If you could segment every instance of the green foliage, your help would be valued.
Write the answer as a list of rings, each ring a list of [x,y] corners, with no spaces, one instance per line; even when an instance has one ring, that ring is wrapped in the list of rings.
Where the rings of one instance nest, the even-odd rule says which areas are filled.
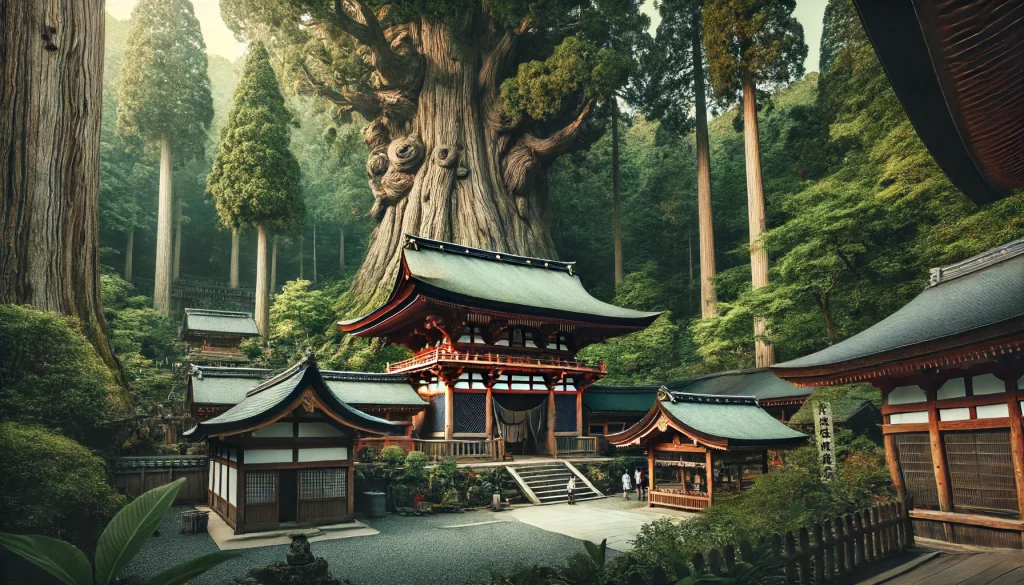
[[[402,464],[405,460],[406,456],[402,448],[397,445],[390,445],[381,450],[377,459],[386,465],[395,467]]]
[[[846,417],[853,414],[852,409],[859,405],[866,400],[872,402],[876,407],[881,407],[881,395],[879,390],[867,384],[857,384],[817,388],[804,404],[788,421],[789,425],[814,425],[813,411],[813,402],[830,402],[836,422],[845,421]]]
[[[115,582],[133,558],[158,528],[160,522],[171,506],[185,480],[184,478],[144,493],[117,513],[100,536],[95,555],[95,584],[110,585]],[[0,533],[0,544],[55,576],[67,585],[90,585],[94,582],[91,568],[85,555],[73,545],[42,536],[28,536]],[[148,581],[148,585],[172,585],[183,584],[213,567],[240,554],[236,551],[220,551],[190,560],[163,571]]]
[[[99,527],[109,520],[124,503],[124,499],[108,484],[105,462],[79,443],[41,427],[3,421],[0,425],[0,531],[18,533],[35,533],[67,540],[81,548],[90,549],[99,535]]]
[[[582,361],[592,364],[605,363],[609,370],[609,375],[603,379],[608,384],[634,384],[638,385],[664,382],[680,375],[676,365],[681,361],[680,340],[680,329],[671,319],[669,313],[658,317],[648,328],[635,333],[611,339],[605,343],[591,345],[581,351],[578,356]]]
[[[281,293],[276,296],[270,311],[271,323],[270,337],[272,342],[280,342],[300,349],[306,346],[315,338],[323,335],[334,322],[334,316],[332,308],[332,301],[323,290],[310,290],[311,282],[307,280],[295,280],[285,284]]]
[[[0,305],[0,389],[0,420],[42,424],[76,440],[96,446],[102,439],[95,432],[99,425],[126,411],[129,402],[122,389],[117,386],[109,370],[72,318],[26,306]]]
[[[531,61],[520,65],[516,76],[505,80],[501,87],[501,96],[505,109],[513,124],[518,124],[525,115],[536,120],[545,120],[562,112],[566,100],[571,97],[578,101],[591,102],[606,96],[625,82],[628,64],[621,56],[611,49],[598,48],[576,36],[570,36],[563,40],[545,61]]]
[[[711,82],[716,98],[723,104],[734,103],[742,89],[742,77],[745,72],[751,74],[756,82],[772,87],[785,84],[804,75],[803,65],[808,49],[803,37],[803,28],[793,15],[796,0],[775,0],[768,2],[757,0],[707,0],[703,9],[703,39]]]
[[[301,179],[299,165],[289,148],[292,115],[287,109],[266,49],[258,42],[250,46],[243,76],[235,91],[234,104],[220,141],[220,146],[207,182],[207,189],[214,200],[222,223],[229,227],[263,226],[274,231],[287,231],[299,224],[305,212],[301,196]]]
[[[428,479],[426,468],[426,455],[420,451],[410,451],[406,456],[404,464],[404,471],[401,478],[401,482],[407,485],[424,488],[426,487]]]
[[[117,83],[117,126],[120,134],[140,138],[149,143],[168,137],[179,153],[197,156],[203,152],[207,129],[212,121],[213,111],[207,67],[206,46],[190,0],[140,0],[133,10],[131,24],[127,33]]]

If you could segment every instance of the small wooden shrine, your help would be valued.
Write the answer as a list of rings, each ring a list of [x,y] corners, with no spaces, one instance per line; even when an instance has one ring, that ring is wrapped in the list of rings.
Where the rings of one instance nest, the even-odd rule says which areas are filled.
[[[912,498],[914,527],[918,536],[974,545],[1021,549],[1024,536],[1024,433],[1021,406],[1024,394],[1024,240],[1018,240],[964,261],[932,270],[930,285],[907,305],[863,332],[814,354],[773,366],[776,375],[798,385],[832,385],[866,381],[881,389],[884,439],[889,468],[894,485],[902,498]]]
[[[778,378],[767,368],[759,368],[721,372],[667,383],[663,386],[666,391],[719,396],[744,396],[756,398],[760,407],[774,417],[785,423],[802,407],[814,388],[800,387]]]
[[[404,435],[410,423],[388,421],[359,411],[340,398],[325,381],[311,355],[307,355],[300,363],[250,389],[239,402],[219,415],[203,420],[184,434],[188,439],[208,441],[210,463],[208,503],[237,533],[274,529],[282,526],[331,524],[350,521],[353,515],[354,443],[359,436]]]
[[[755,397],[701,395],[669,391],[663,388],[658,393],[653,406],[639,423],[621,433],[605,436],[609,442],[617,447],[640,446],[647,450],[648,460],[649,494],[648,505],[698,511],[712,505],[716,495],[739,492],[751,486],[756,477],[769,471],[768,451],[784,449],[803,444],[807,441],[807,435],[791,429],[762,409]]]
[[[574,272],[573,263],[510,255],[416,237],[406,236],[399,273],[387,302],[365,316],[338,324],[342,330],[356,336],[379,337],[414,351],[413,358],[387,366],[388,372],[405,374],[430,403],[418,436],[448,441],[485,442],[500,436],[503,449],[514,453],[595,454],[596,438],[584,436],[582,396],[588,386],[605,374],[603,365],[590,365],[574,360],[576,353],[586,345],[646,328],[660,313],[635,311],[604,303],[589,295]]]
[[[180,337],[188,344],[187,353],[189,361],[196,364],[216,365],[221,364],[231,365],[248,361],[246,356],[239,347],[243,341],[250,338],[257,337],[259,333],[252,315],[246,312],[226,311],[207,309],[185,308]]]

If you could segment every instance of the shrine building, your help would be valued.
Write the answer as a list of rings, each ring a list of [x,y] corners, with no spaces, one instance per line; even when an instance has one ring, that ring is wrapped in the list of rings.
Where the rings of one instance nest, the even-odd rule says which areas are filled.
[[[240,349],[241,343],[247,339],[259,336],[259,331],[251,314],[244,312],[189,308],[185,308],[180,333],[181,339],[187,343],[187,356],[190,362],[211,365],[229,365],[247,362],[248,358]]]
[[[376,337],[407,347],[415,354],[405,361],[387,365],[387,373],[405,375],[430,404],[417,427],[418,437],[448,442],[448,456],[474,452],[494,456],[506,450],[520,454],[583,455],[596,454],[596,437],[585,437],[583,397],[588,387],[605,374],[604,366],[578,362],[574,356],[587,345],[644,329],[661,314],[617,307],[594,298],[584,289],[572,263],[510,255],[406,235],[398,277],[386,302],[365,316],[339,323],[340,329],[355,336]]]
[[[909,500],[916,535],[962,544],[1021,549],[1024,540],[1024,434],[1021,408],[1024,396],[1024,240],[1017,240],[966,260],[931,270],[931,284],[908,304],[870,328],[816,353],[771,367],[777,376],[802,387],[869,382],[880,389],[882,396],[883,432],[889,471],[900,497]]]

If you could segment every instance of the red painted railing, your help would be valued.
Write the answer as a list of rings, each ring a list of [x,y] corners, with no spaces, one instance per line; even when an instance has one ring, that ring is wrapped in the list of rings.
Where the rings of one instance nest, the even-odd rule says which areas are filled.
[[[525,355],[492,352],[458,351],[448,346],[441,346],[424,351],[408,359],[387,366],[388,373],[404,372],[444,362],[473,365],[488,366],[514,366],[535,369],[568,369],[602,374],[606,372],[603,362],[599,367],[589,366],[581,362],[548,357],[536,357]]]

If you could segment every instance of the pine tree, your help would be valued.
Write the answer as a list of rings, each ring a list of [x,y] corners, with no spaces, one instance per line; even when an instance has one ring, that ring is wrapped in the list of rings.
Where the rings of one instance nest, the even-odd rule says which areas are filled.
[[[140,0],[133,10],[117,82],[117,130],[123,136],[137,136],[150,145],[160,144],[160,171],[154,308],[169,315],[172,260],[172,237],[173,211],[172,172],[176,156],[188,159],[201,156],[213,113],[205,44],[190,0]]]
[[[304,218],[305,210],[301,189],[301,174],[297,160],[289,149],[292,117],[285,105],[268,53],[262,44],[252,43],[242,77],[235,92],[234,101],[207,184],[208,193],[213,197],[222,223],[233,230],[253,225],[258,232],[256,310],[255,320],[264,342],[269,334],[268,233],[290,229]]]
[[[733,104],[742,96],[751,260],[752,286],[756,289],[768,285],[768,257],[761,236],[766,227],[764,197],[757,123],[756,88],[758,83],[769,86],[781,85],[801,76],[808,48],[803,40],[803,29],[794,17],[795,0],[708,0],[703,11],[704,40],[713,90],[720,104]],[[767,329],[764,316],[756,315],[754,323],[756,365],[761,368],[774,363],[774,349],[765,340]]]

